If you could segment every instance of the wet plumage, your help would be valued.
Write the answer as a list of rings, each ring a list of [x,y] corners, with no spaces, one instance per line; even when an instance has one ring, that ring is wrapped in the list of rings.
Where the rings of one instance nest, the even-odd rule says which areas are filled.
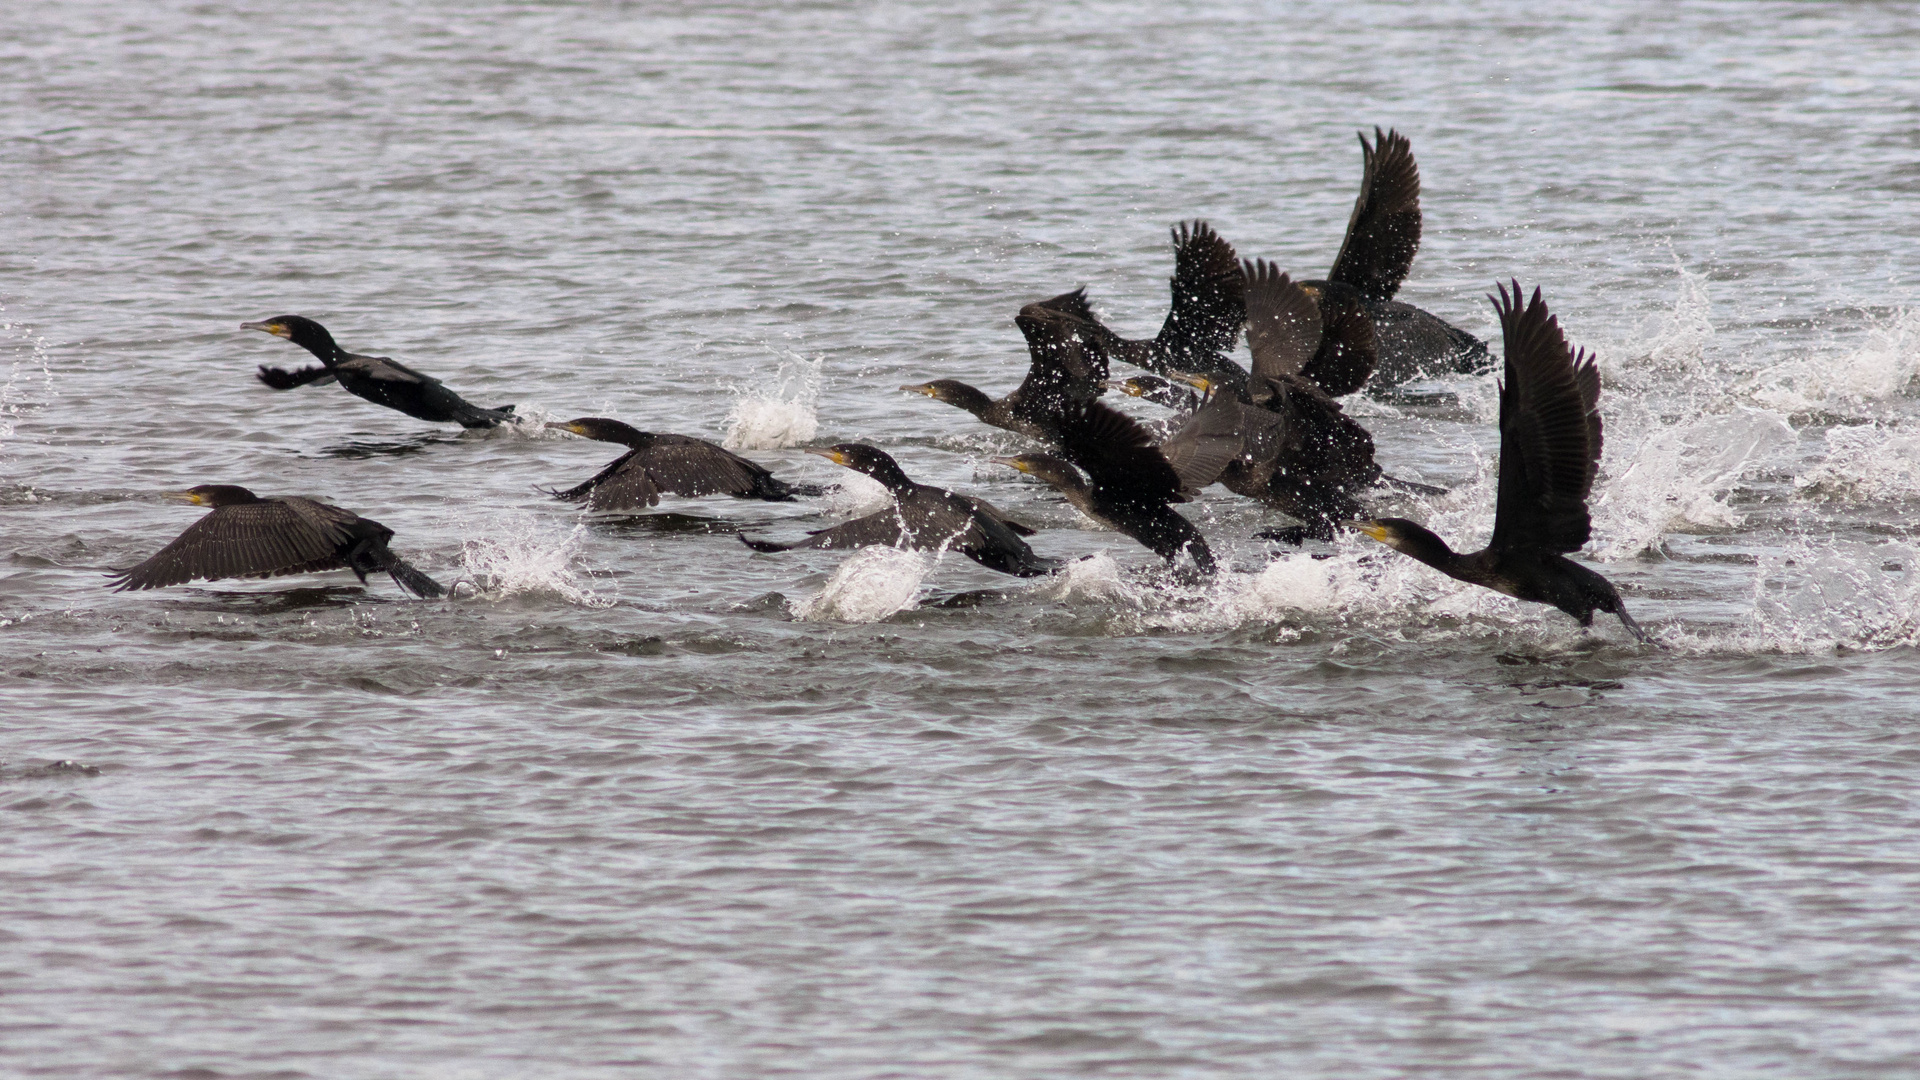
[[[1079,405],[1062,418],[1060,428],[1062,457],[1038,453],[991,459],[1048,482],[1086,516],[1145,545],[1173,565],[1185,555],[1200,572],[1213,573],[1216,562],[1202,534],[1169,504],[1186,501],[1179,474],[1155,446],[1147,431],[1127,416],[1097,401]]]
[[[1441,538],[1411,520],[1389,518],[1355,523],[1362,532],[1455,578],[1525,600],[1553,605],[1589,627],[1596,610],[1614,613],[1636,640],[1646,642],[1646,635],[1626,611],[1615,587],[1597,572],[1563,557],[1585,545],[1592,529],[1588,501],[1602,449],[1602,421],[1597,407],[1601,384],[1593,359],[1583,350],[1573,351],[1537,289],[1525,304],[1517,280],[1494,301],[1502,325],[1505,357],[1500,397],[1501,444],[1495,521],[1488,547],[1468,555],[1455,552]]]
[[[489,428],[512,419],[512,405],[490,410],[471,404],[437,380],[388,358],[349,353],[339,346],[323,325],[301,316],[287,315],[267,320],[240,324],[242,329],[263,331],[289,340],[313,353],[323,363],[293,371],[261,365],[257,377],[270,388],[285,390],[337,380],[343,388],[361,398],[425,421],[458,423],[467,428]]]
[[[1395,131],[1376,131],[1373,145],[1362,134],[1363,180],[1340,251],[1326,281],[1301,282],[1316,299],[1329,283],[1355,289],[1375,327],[1379,358],[1373,386],[1384,389],[1424,375],[1484,371],[1492,364],[1485,342],[1422,309],[1393,299],[1411,268],[1421,240],[1420,178],[1409,140]]]
[[[918,550],[955,549],[985,567],[1018,576],[1037,576],[1057,570],[1056,562],[1038,557],[1020,536],[1034,531],[1016,524],[987,502],[912,481],[889,454],[864,444],[846,443],[812,451],[873,478],[887,487],[893,503],[885,509],[812,534],[807,540],[781,543],[742,538],[743,543],[757,551],[774,552],[805,548],[838,549],[884,546]]]
[[[790,501],[797,495],[819,495],[824,490],[816,486],[787,484],[762,466],[710,442],[693,437],[640,431],[622,422],[600,417],[581,417],[555,427],[594,440],[624,445],[630,449],[594,476],[573,488],[550,493],[564,501],[585,501],[590,509],[604,511],[638,510],[657,505],[663,493],[691,496],[722,494],[767,501]]]
[[[1091,400],[1104,391],[1108,373],[1107,356],[1097,343],[1095,324],[1089,321],[1083,292],[1079,291],[1024,306],[1015,319],[1029,346],[1029,370],[1019,388],[997,400],[959,380],[943,379],[900,388],[926,395],[969,412],[984,423],[1050,443],[1055,418],[1072,403]]]
[[[245,488],[229,485],[201,485],[181,494],[193,503],[214,509],[150,558],[112,576],[111,585],[120,591],[159,588],[199,579],[258,578],[350,568],[364,583],[371,572],[385,571],[403,588],[425,598],[439,598],[447,590],[388,550],[392,529],[335,506],[298,496],[260,497]]]

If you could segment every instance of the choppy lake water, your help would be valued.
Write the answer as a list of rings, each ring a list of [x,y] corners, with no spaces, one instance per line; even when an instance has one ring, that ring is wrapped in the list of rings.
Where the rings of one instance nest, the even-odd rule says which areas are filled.
[[[1920,14],[1902,4],[1677,3],[1155,5],[153,4],[72,2],[11,9],[0,30],[0,1073],[24,1076],[325,1077],[1912,1077],[1920,1067],[1920,769],[1916,238],[1920,236]],[[1165,312],[1168,225],[1205,217],[1246,254],[1318,277],[1335,254],[1360,175],[1356,130],[1409,133],[1425,179],[1426,240],[1403,297],[1488,337],[1495,280],[1540,284],[1573,340],[1600,352],[1608,439],[1588,553],[1666,650],[1459,584],[1360,539],[1294,553],[1251,539],[1271,518],[1218,490],[1188,510],[1235,569],[1204,589],[1156,582],[1152,557],[985,460],[1019,443],[897,385],[948,375],[1004,392],[1025,368],[1015,309],[1083,283],[1116,329],[1144,337]],[[729,441],[793,480],[846,479],[803,446],[872,440],[919,478],[985,496],[1044,525],[1041,553],[1086,559],[1054,581],[1015,582],[955,557],[748,552],[737,529],[791,536],[874,502],[867,485],[791,505],[676,499],[646,518],[591,520],[534,490],[585,478],[618,452],[544,428],[585,413]],[[110,594],[102,574],[141,559],[196,518],[159,494],[205,481],[328,498],[393,527],[396,549],[461,592],[428,604],[344,574]],[[1497,400],[1491,378],[1457,378],[1400,401],[1355,402],[1389,471],[1453,488],[1394,508],[1471,547],[1490,528]],[[532,422],[488,433],[420,423],[325,386],[275,394],[251,375],[307,356],[237,323],[292,311],[321,319],[350,350],[391,355]]]

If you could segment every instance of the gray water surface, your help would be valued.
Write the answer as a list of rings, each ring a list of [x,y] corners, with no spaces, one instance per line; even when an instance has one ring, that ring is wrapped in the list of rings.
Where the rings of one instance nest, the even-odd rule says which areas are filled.
[[[1920,682],[1919,372],[1920,12],[1878,3],[1087,5],[149,4],[32,3],[0,23],[0,1072],[68,1077],[1910,1077],[1920,1071],[1920,808]],[[1358,538],[1294,552],[1252,538],[1273,517],[1217,490],[1187,509],[1233,569],[1209,587],[1168,584],[1150,555],[986,459],[1020,442],[896,386],[943,375],[1010,390],[1027,362],[1014,311],[1080,284],[1123,334],[1147,336],[1165,313],[1169,225],[1205,217],[1246,254],[1318,277],[1336,254],[1374,126],[1409,134],[1423,170],[1426,241],[1402,297],[1488,337],[1495,281],[1540,285],[1574,341],[1599,352],[1608,436],[1588,555],[1665,648],[1461,585]],[[748,552],[736,532],[792,537],[874,504],[870,486],[791,504],[673,499],[645,518],[585,518],[535,488],[578,483],[618,452],[545,426],[583,414],[733,442],[788,479],[847,481],[804,447],[871,440],[923,481],[965,489],[1046,527],[1036,549],[1077,562],[1057,581],[1016,582],[954,557]],[[394,548],[459,591],[435,604],[344,573],[115,595],[103,583],[196,520],[161,493],[208,481],[328,498],[394,528]],[[1348,407],[1373,431],[1386,469],[1454,492],[1382,504],[1472,548],[1490,529],[1498,402],[1491,378],[1460,378]],[[236,324],[286,312],[319,318],[352,350],[392,356],[529,422],[487,433],[419,423],[326,386],[276,394],[251,376],[306,354]]]

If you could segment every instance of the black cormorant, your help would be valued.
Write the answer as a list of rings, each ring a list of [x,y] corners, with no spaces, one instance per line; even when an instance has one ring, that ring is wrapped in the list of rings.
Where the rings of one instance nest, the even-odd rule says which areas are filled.
[[[1602,451],[1602,422],[1597,406],[1601,381],[1592,357],[1583,350],[1572,352],[1556,318],[1549,313],[1538,288],[1525,306],[1516,280],[1494,301],[1502,325],[1504,344],[1504,381],[1499,392],[1501,444],[1494,528],[1487,548],[1470,554],[1455,553],[1442,538],[1410,520],[1392,518],[1355,522],[1357,530],[1453,577],[1525,600],[1553,605],[1590,627],[1596,610],[1614,613],[1637,641],[1647,642],[1647,635],[1628,614],[1614,586],[1599,574],[1563,556],[1581,548],[1590,537],[1591,521],[1587,502]]]
[[[1056,570],[1058,563],[1038,557],[1020,537],[1034,531],[1009,520],[999,510],[980,500],[912,481],[889,454],[860,443],[842,443],[829,448],[808,450],[881,482],[894,500],[888,508],[812,534],[808,540],[780,543],[741,538],[743,543],[757,551],[774,552],[803,548],[847,549],[881,545],[918,550],[955,549],[985,567],[1018,576],[1039,576]]]
[[[704,440],[681,435],[643,432],[615,419],[585,417],[552,426],[586,438],[625,445],[631,449],[590,479],[568,490],[549,492],[564,501],[586,501],[590,509],[602,511],[635,510],[658,505],[662,493],[695,496],[718,494],[769,501],[791,501],[797,495],[821,495],[825,489],[812,485],[791,485],[773,476],[765,467]]]
[[[179,494],[189,502],[215,508],[164,548],[136,566],[114,574],[110,584],[118,590],[143,590],[184,583],[195,579],[258,578],[350,568],[364,584],[370,571],[386,571],[400,587],[426,599],[444,596],[446,589],[388,550],[392,529],[343,509],[300,496],[258,497],[246,488],[230,485],[200,485]]]
[[[241,329],[263,331],[300,345],[321,360],[321,366],[291,370],[261,365],[257,377],[270,388],[285,390],[337,379],[343,388],[364,399],[426,421],[455,422],[467,428],[490,428],[512,419],[513,405],[488,410],[471,404],[433,378],[390,359],[345,352],[321,324],[301,316],[287,315],[259,322],[241,323]]]
[[[1326,281],[1300,282],[1317,299],[1329,282],[1357,289],[1373,322],[1378,339],[1379,359],[1372,386],[1382,390],[1425,375],[1480,372],[1492,366],[1486,343],[1424,310],[1392,299],[1411,268],[1421,238],[1420,175],[1408,139],[1397,132],[1377,130],[1374,145],[1359,135],[1363,153],[1363,180],[1343,244]]]
[[[1179,475],[1157,448],[1145,429],[1125,415],[1096,401],[1071,408],[1060,423],[1062,457],[1038,453],[990,459],[1046,481],[1086,516],[1145,545],[1174,566],[1184,552],[1199,572],[1212,573],[1217,565],[1200,530],[1168,504],[1186,501]]]
[[[1072,309],[1085,310],[1083,294],[1078,292],[1024,306],[1014,320],[1027,340],[1030,358],[1029,372],[1019,387],[1001,399],[992,399],[984,392],[959,380],[945,379],[900,387],[907,391],[921,393],[967,411],[985,423],[1045,442],[1055,441],[1051,431],[1054,418],[1071,403],[1093,399],[1104,391],[1108,372],[1107,356],[1097,342],[1096,325]]]
[[[1213,387],[1208,379],[1196,380],[1214,390],[1211,399],[1160,447],[1190,489],[1219,481],[1231,491],[1271,504],[1299,520],[1302,526],[1275,534],[1294,543],[1306,538],[1332,539],[1335,523],[1351,519],[1361,511],[1356,494],[1380,480],[1371,435],[1343,412],[1333,395],[1353,392],[1366,382],[1376,357],[1372,325],[1354,302],[1335,303],[1344,290],[1322,292],[1331,301],[1324,307],[1272,265],[1259,260],[1245,265],[1245,293],[1253,371],[1242,385]]]

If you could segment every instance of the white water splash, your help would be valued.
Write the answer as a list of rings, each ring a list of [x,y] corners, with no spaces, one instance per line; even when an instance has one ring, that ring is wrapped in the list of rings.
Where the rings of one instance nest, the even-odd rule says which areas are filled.
[[[792,602],[791,612],[801,620],[864,623],[877,622],[915,604],[923,581],[937,559],[932,553],[878,546],[859,549],[839,565],[818,594]]]
[[[846,469],[822,499],[823,512],[834,515],[860,516],[877,512],[891,505],[893,501],[891,494],[885,486],[867,475]]]
[[[477,535],[462,541],[461,568],[484,598],[497,599],[528,594],[556,597],[568,603],[588,607],[609,607],[615,600],[599,596],[583,584],[576,568],[580,546],[586,535],[585,526],[577,522],[562,532],[532,514],[514,513],[495,516]]]
[[[1826,456],[1820,463],[1795,476],[1793,482],[1796,492],[1804,496],[1834,499],[1895,500],[1920,498],[1920,435],[1874,424],[1864,426],[1831,428],[1825,433]]]
[[[1797,538],[1763,557],[1755,577],[1752,615],[1746,627],[1721,644],[1743,651],[1807,653],[1831,652],[1837,649],[1880,649],[1920,644],[1920,573],[1915,573],[1920,550],[1906,543],[1870,544],[1842,540]]]
[[[1742,518],[1726,505],[1726,498],[1748,472],[1792,449],[1797,437],[1783,416],[1766,410],[1743,408],[1721,415],[1711,415],[1649,432],[1624,458],[1609,463],[1609,477],[1592,502],[1597,535],[1604,538],[1592,551],[1603,562],[1632,557],[1657,545],[1666,532],[1736,527]]]
[[[821,381],[822,359],[782,361],[772,381],[733,389],[735,399],[726,419],[727,430],[722,445],[730,450],[753,449],[765,450],[785,448],[810,441],[818,431],[817,402]]]
[[[14,418],[31,409],[34,404],[27,396],[25,387],[33,369],[37,368],[42,390],[42,404],[54,398],[53,379],[47,356],[48,344],[45,338],[24,324],[0,321],[0,340],[4,340],[6,350],[12,354],[4,383],[0,385],[0,440],[12,439],[16,430]]]
[[[1863,345],[1850,352],[1818,353],[1782,362],[1748,377],[1740,388],[1757,403],[1784,412],[1848,412],[1903,394],[1920,374],[1920,312],[1900,311],[1889,321],[1871,328]]]

